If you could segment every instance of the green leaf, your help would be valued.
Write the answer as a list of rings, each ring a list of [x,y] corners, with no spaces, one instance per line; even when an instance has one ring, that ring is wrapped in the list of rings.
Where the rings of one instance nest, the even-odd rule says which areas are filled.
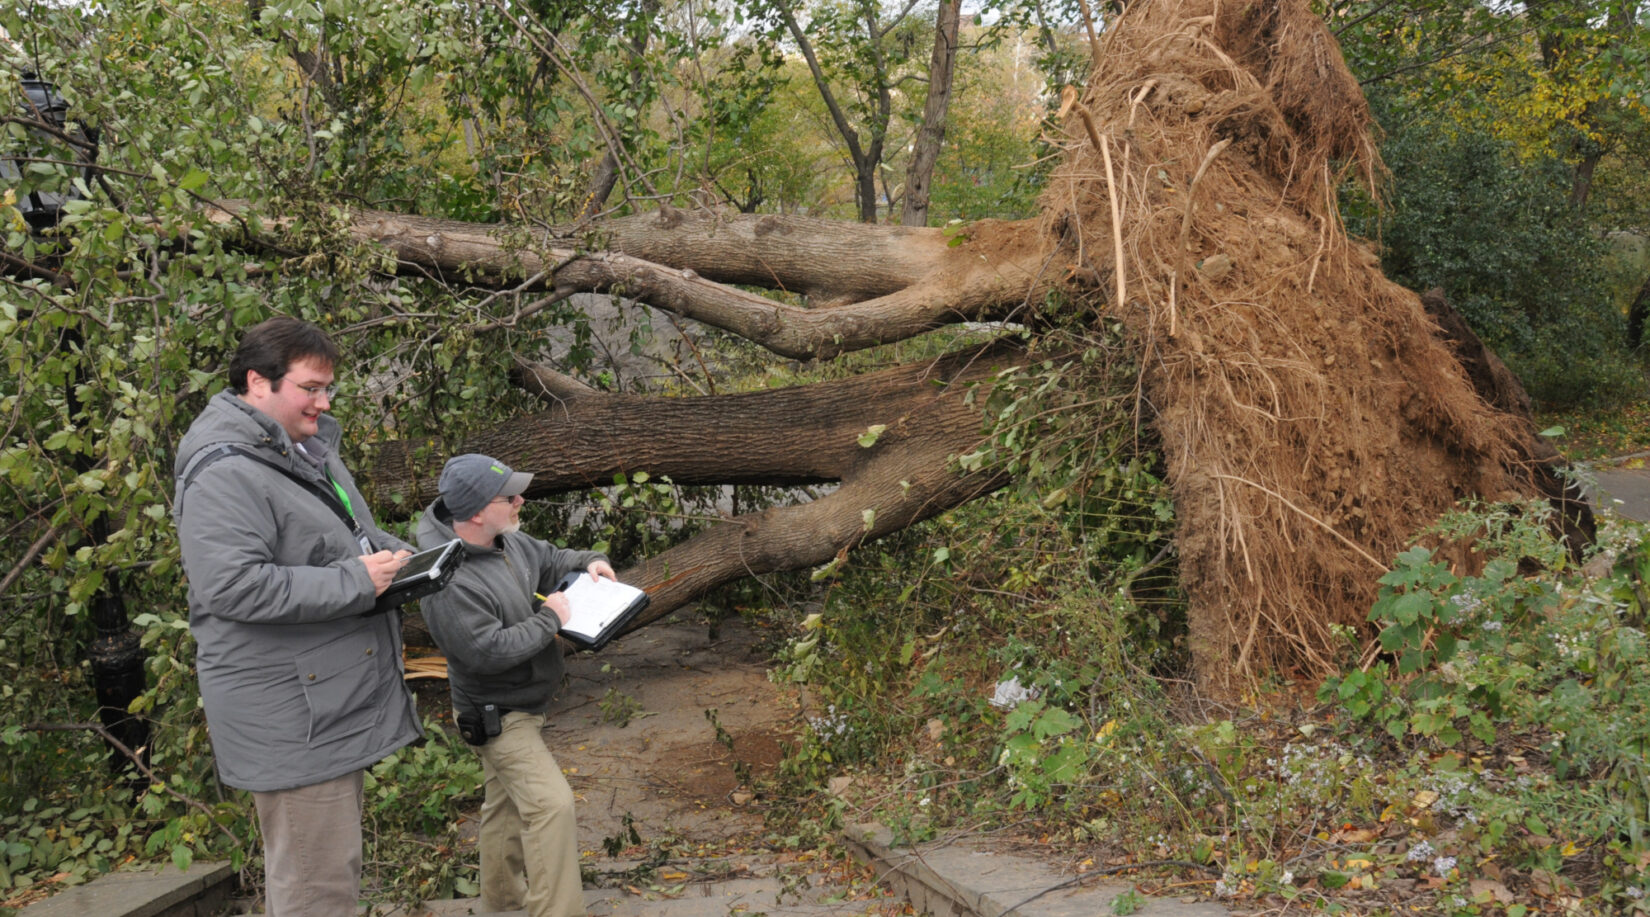
[[[204,185],[208,180],[209,176],[204,172],[198,169],[191,169],[178,183],[178,187],[185,191],[192,191],[197,189]]]
[[[867,428],[857,439],[858,445],[864,448],[869,448],[875,445],[881,435],[886,429],[886,425],[882,424],[875,424]]]

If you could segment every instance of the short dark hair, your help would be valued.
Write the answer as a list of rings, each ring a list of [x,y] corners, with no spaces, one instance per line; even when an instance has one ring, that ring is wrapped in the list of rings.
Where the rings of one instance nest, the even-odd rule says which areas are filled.
[[[287,316],[277,316],[254,326],[246,332],[231,359],[229,368],[230,386],[237,395],[245,395],[248,390],[247,372],[254,371],[272,382],[272,388],[278,388],[279,382],[293,363],[305,360],[312,360],[330,367],[338,362],[340,355],[337,346],[326,332],[316,325]]]

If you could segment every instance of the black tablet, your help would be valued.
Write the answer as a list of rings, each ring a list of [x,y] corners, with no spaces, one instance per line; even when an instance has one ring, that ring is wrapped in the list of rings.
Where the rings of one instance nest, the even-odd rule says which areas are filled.
[[[384,611],[437,591],[445,586],[464,559],[463,541],[454,539],[443,545],[411,555],[386,589],[378,598],[374,611]]]
[[[454,539],[438,547],[416,553],[407,558],[403,567],[399,570],[386,591],[411,588],[423,581],[440,579],[444,568],[451,562],[451,556],[457,553],[462,543],[459,539]]]

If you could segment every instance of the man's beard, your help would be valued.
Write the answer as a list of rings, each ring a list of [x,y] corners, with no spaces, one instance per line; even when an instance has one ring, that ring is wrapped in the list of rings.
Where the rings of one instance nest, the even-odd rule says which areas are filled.
[[[518,516],[499,531],[499,535],[517,533],[521,527],[521,522]]]

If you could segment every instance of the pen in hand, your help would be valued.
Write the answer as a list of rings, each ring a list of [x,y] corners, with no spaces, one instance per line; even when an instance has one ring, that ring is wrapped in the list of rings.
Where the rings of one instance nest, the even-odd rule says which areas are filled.
[[[542,603],[543,607],[553,612],[561,624],[565,624],[571,619],[571,609],[565,596],[561,594],[559,589],[548,596],[535,592],[534,596]]]
[[[548,596],[542,593],[534,592],[535,598],[542,602],[548,601]],[[566,588],[566,584],[565,583],[558,586],[554,592],[559,593],[564,592]]]

